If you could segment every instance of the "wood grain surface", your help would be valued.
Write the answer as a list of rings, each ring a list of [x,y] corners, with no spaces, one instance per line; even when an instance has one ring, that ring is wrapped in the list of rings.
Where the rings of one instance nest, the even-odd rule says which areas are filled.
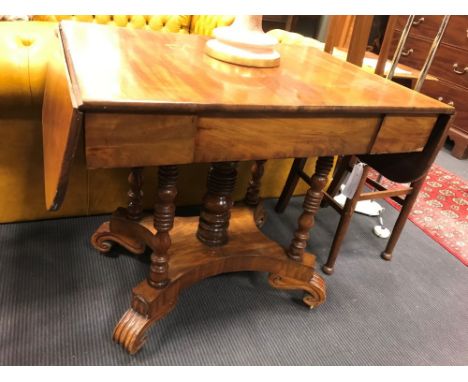
[[[393,153],[402,152],[421,151],[424,147],[431,133],[437,119],[435,116],[419,116],[419,118],[413,118],[405,116],[390,115],[392,116],[386,116],[383,122],[371,151],[372,154],[381,153]]]
[[[354,65],[341,61],[312,47],[284,45],[278,47],[281,57],[281,67],[264,69],[243,67],[221,62],[207,56],[203,51],[208,37],[192,35],[166,34],[148,31],[63,21],[60,26],[73,78],[76,82],[77,98],[81,98],[80,110],[147,110],[173,112],[214,111],[295,112],[327,112],[345,110],[349,113],[367,111],[416,113],[425,111],[451,113],[451,108],[437,101],[362,70]]]
[[[74,93],[71,89],[71,84],[59,38],[53,37],[57,49],[53,49],[54,54],[50,59],[47,72],[42,118],[43,134],[44,169],[46,208],[53,211],[59,208],[63,200],[68,182],[68,177],[76,150],[82,127],[82,113],[77,110],[77,102],[74,97]]]
[[[452,15],[444,33],[442,44],[450,45],[468,50],[468,40],[467,36],[468,24],[468,17],[460,15],[456,16]],[[417,24],[412,26],[411,30],[411,34],[422,38],[432,42],[435,37],[443,19],[442,15],[436,16],[425,16],[417,15],[414,19]],[[402,30],[406,22],[408,16],[398,16],[396,28],[400,31]]]
[[[44,139],[47,203],[48,209],[57,209],[62,202],[77,142],[84,118],[87,168],[136,167],[204,162],[249,160],[330,155],[400,152],[420,150],[430,133],[428,117],[454,113],[452,107],[377,76],[311,47],[285,45],[277,47],[282,56],[279,68],[249,68],[217,61],[204,53],[207,36],[168,34],[147,31],[64,21],[59,26],[63,56],[52,60],[44,104]],[[404,128],[403,122],[412,128]]]
[[[140,283],[133,289],[131,307],[123,316],[115,328],[113,339],[132,354],[138,351],[145,342],[147,329],[170,312],[177,303],[179,295],[183,290],[204,279],[223,273],[243,271],[270,272],[269,282],[272,287],[287,290],[301,290],[305,292],[303,302],[312,309],[326,301],[325,282],[314,270],[315,256],[305,252],[302,263],[288,258],[283,247],[263,235],[255,226],[252,210],[240,206],[233,209],[230,221],[229,243],[220,247],[209,247],[197,240],[194,234],[199,220],[195,217],[176,218],[172,235],[171,257],[169,261],[169,283],[164,289],[152,288],[146,280]],[[112,216],[113,221],[119,220],[139,238],[149,237],[155,233],[151,219],[143,219],[140,224],[121,218],[117,213]]]
[[[120,114],[110,113],[86,113],[85,121],[86,131],[85,139],[87,164],[89,168],[100,168],[127,167],[132,163],[138,163],[138,166],[147,166],[165,164],[176,164],[189,163],[193,161],[196,131],[195,116],[185,115]],[[136,125],[139,128],[131,128]]]
[[[44,105],[44,140],[47,199],[49,208],[57,208],[62,199],[83,121],[87,167],[139,167],[159,164],[158,186],[154,217],[149,220],[129,219],[127,209],[119,209],[108,224],[104,224],[93,237],[93,243],[101,250],[108,251],[113,240],[138,254],[146,244],[152,251],[149,278],[134,288],[131,307],[117,324],[113,338],[132,354],[139,350],[144,342],[146,330],[175,306],[180,290],[208,277],[233,271],[261,271],[271,273],[269,280],[272,286],[283,289],[303,289],[308,295],[302,300],[312,308],[325,301],[325,284],[314,271],[315,256],[305,253],[309,232],[314,223],[328,175],[333,165],[333,154],[348,154],[414,151],[424,147],[422,154],[435,155],[429,144],[438,145],[446,130],[448,115],[454,112],[450,106],[369,73],[311,47],[280,46],[281,64],[278,68],[247,68],[218,61],[204,54],[206,37],[172,34],[64,21],[59,25],[62,43],[58,58],[50,65]],[[245,208],[231,209],[238,160],[299,157],[320,154],[291,245],[287,251],[257,230],[258,220],[254,211]],[[176,163],[212,162],[200,218],[186,218],[174,226],[177,168]],[[141,180],[131,177],[131,202],[137,204]]]
[[[340,152],[346,153],[367,152],[380,124],[380,119],[376,117],[363,116],[354,118],[322,117],[312,118],[233,118],[201,117],[198,124],[199,128],[195,158],[195,162],[216,161],[223,161],[227,158],[238,160],[272,158],[306,157],[311,156],[330,155]],[[352,141],[347,139],[350,135],[354,136]]]
[[[465,126],[468,130],[468,89],[457,86],[445,81],[434,82],[431,81],[424,83],[423,88],[424,93],[430,96],[454,107],[456,111],[452,125],[461,126]]]

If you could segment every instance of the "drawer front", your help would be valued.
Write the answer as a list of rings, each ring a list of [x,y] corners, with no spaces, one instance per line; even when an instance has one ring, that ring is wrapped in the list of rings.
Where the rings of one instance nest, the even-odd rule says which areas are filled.
[[[429,72],[440,79],[445,79],[455,84],[468,88],[468,52],[452,47],[441,45],[438,50]]]
[[[88,168],[139,167],[156,165],[189,163],[193,161],[194,144],[196,133],[196,116],[172,115],[157,116],[148,114],[86,113],[85,118],[86,159]]]
[[[452,45],[454,46],[468,51],[468,16],[451,16],[450,20],[442,40],[443,43]],[[468,52],[465,54],[468,55]]]
[[[235,160],[268,159],[296,157],[322,156],[324,155],[368,153],[379,128],[380,117],[354,118],[326,117],[308,118],[232,118],[200,117],[198,124],[198,131],[195,153],[195,162],[202,162]],[[402,143],[400,139],[396,144]]]
[[[416,15],[414,19],[413,24],[410,30],[410,35],[415,36],[419,36],[428,39],[434,39],[441,24],[443,16],[434,16],[420,15]],[[396,27],[397,31],[402,31],[407,22],[408,16],[399,16],[397,20]]]
[[[434,116],[411,116],[387,115],[384,119],[370,153],[387,153],[400,152],[421,151],[424,147],[434,127],[437,118]]]
[[[446,83],[442,81],[437,82],[433,81],[426,81],[423,86],[422,91],[423,93],[441,101],[454,106],[456,110],[456,114],[452,123],[457,126],[461,126],[468,131],[468,90]]]
[[[443,37],[442,42],[459,48],[468,50],[468,16],[451,16]],[[443,16],[415,16],[412,28],[410,30],[410,35],[424,38],[432,41],[435,37],[443,20]],[[396,29],[400,31],[404,28],[408,16],[398,16]]]
[[[424,63],[428,53],[430,46],[428,42],[412,36],[408,36],[404,47],[400,59],[399,63],[406,65],[415,69],[420,69]],[[397,31],[394,35],[393,38],[389,57],[393,57],[395,51],[399,40],[402,33]]]
[[[454,47],[440,44],[433,62],[428,72],[440,79],[444,79],[455,84],[468,88],[468,52]],[[430,47],[430,42],[421,39],[413,36],[409,36],[404,47],[402,55],[400,59],[400,63],[404,64],[417,69],[421,69],[427,57]],[[396,33],[393,40],[391,52],[394,53],[399,37],[399,33]]]
[[[86,158],[88,168],[134,167],[201,162],[302,157],[321,155],[368,153],[379,128],[381,118],[377,116],[350,118],[323,117],[311,118],[234,118],[202,117],[178,115],[168,115],[101,113],[87,113],[85,117]],[[400,139],[393,143],[405,145]]]

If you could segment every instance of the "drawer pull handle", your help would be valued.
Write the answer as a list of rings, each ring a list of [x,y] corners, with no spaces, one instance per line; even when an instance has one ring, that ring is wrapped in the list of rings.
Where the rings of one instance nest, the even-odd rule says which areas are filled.
[[[422,21],[423,23],[425,19],[424,17],[420,17],[418,20],[414,21],[413,20],[413,25],[417,26],[418,25],[422,23]]]
[[[453,66],[453,71],[457,74],[462,75],[466,73],[467,71],[468,73],[468,66],[464,68],[461,70],[458,69],[458,63],[454,63]]]
[[[406,56],[408,56],[414,52],[415,51],[411,48],[409,49],[401,52],[401,55]]]
[[[454,101],[445,102],[443,97],[441,95],[439,98],[438,96],[438,100],[442,102],[444,102],[451,106],[454,106]]]

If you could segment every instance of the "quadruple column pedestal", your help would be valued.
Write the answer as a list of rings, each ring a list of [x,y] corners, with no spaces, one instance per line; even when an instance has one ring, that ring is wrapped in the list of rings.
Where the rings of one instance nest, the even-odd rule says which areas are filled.
[[[153,216],[145,216],[141,205],[142,191],[141,168],[132,169],[129,179],[130,186],[128,207],[117,209],[110,220],[102,224],[92,237],[92,245],[101,252],[106,253],[117,243],[136,255],[142,254],[148,246],[152,250],[151,261],[148,277],[133,288],[130,307],[115,327],[113,339],[124,347],[129,353],[134,354],[143,346],[148,328],[169,313],[175,306],[182,290],[206,278],[224,273],[242,271],[270,272],[269,283],[274,288],[305,291],[304,303],[312,309],[325,301],[325,282],[315,271],[315,256],[305,252],[309,231],[314,223],[314,216],[320,203],[327,176],[333,164],[333,157],[319,158],[312,186],[305,196],[304,209],[289,249],[284,248],[264,235],[259,230],[265,219],[263,207],[259,197],[260,183],[265,161],[255,161],[252,171],[252,176],[244,203],[234,206],[231,198],[236,178],[236,162],[215,163],[211,165],[200,217],[175,217],[175,205],[177,173],[177,166],[161,166],[158,171],[159,182]]]

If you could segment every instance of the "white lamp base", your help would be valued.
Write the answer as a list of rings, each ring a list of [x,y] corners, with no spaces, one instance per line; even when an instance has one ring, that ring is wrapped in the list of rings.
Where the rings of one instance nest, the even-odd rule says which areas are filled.
[[[356,204],[355,212],[369,216],[378,216],[383,209],[381,205],[376,202],[372,200],[366,200],[360,201]],[[346,198],[342,193],[334,197],[335,201],[343,207],[346,201]]]
[[[207,42],[205,51],[210,56],[219,60],[239,65],[255,67],[275,67],[279,65],[280,61],[280,54],[273,48],[279,43],[275,37],[265,34],[261,28],[261,16],[238,16],[233,26],[216,28],[213,32],[215,38]]]
[[[274,50],[264,52],[246,49],[227,44],[218,40],[213,39],[207,42],[205,50],[208,55],[219,60],[240,65],[254,67],[274,67],[279,66],[280,60],[280,54]]]

